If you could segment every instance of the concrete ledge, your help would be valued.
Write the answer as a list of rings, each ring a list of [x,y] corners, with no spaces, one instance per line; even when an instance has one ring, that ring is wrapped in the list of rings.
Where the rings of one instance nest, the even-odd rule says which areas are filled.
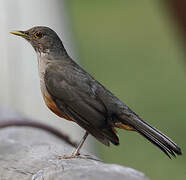
[[[64,142],[60,139],[50,134],[45,131],[39,129],[28,127],[9,127],[4,129],[0,129],[0,180],[62,180],[60,179],[67,180],[86,180],[104,180],[102,179],[111,180],[148,180],[148,178],[142,173],[133,169],[114,164],[107,164],[100,161],[97,157],[91,156],[86,159],[79,158],[71,159],[60,159],[65,155],[70,155],[74,148],[68,144]],[[0,120],[1,123],[1,117]]]

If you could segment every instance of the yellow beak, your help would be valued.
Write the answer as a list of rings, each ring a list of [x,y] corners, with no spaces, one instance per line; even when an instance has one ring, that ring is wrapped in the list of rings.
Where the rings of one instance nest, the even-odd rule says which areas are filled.
[[[18,36],[22,36],[25,37],[27,35],[22,31],[13,31],[15,32],[10,32],[10,33]]]

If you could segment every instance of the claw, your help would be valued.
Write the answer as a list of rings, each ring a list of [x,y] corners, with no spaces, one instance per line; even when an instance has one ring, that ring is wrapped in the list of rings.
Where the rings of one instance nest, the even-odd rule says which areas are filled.
[[[91,157],[90,155],[83,155],[79,154],[77,155],[73,154],[70,156],[64,156],[60,159],[69,159],[78,158],[87,159]]]

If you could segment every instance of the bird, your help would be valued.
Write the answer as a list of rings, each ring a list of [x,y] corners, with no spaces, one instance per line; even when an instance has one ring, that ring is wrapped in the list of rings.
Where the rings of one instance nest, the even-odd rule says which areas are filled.
[[[168,137],[158,130],[146,122],[138,115],[120,100],[113,93],[107,89],[92,76],[73,60],[67,52],[61,40],[55,31],[48,27],[42,26],[35,26],[28,30],[24,31],[13,31],[12,34],[22,37],[30,43],[34,49],[37,55],[39,76],[40,78],[40,86],[44,101],[48,108],[54,113],[60,117],[76,123],[86,131],[75,150],[69,158],[74,158],[80,156],[80,150],[89,134],[95,137],[100,142],[107,146],[111,143],[114,145],[119,145],[119,140],[116,129],[117,128],[125,130],[137,132],[156,146],[170,158],[182,154],[181,148]]]

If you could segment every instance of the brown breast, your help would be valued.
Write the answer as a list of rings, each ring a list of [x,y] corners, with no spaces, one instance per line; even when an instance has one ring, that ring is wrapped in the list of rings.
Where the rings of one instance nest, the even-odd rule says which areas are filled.
[[[45,103],[50,110],[58,116],[67,120],[72,121],[73,121],[69,116],[62,114],[58,107],[57,107],[55,103],[52,99],[50,95],[49,96],[48,92],[45,92],[43,95],[43,96]]]
[[[38,54],[38,68],[40,80],[41,93],[42,92],[45,103],[50,110],[58,116],[67,120],[72,121],[74,121],[71,118],[61,113],[60,109],[57,107],[55,103],[52,99],[46,88],[44,78],[45,71],[47,67],[48,63],[49,65],[50,60],[45,57],[46,54]]]

